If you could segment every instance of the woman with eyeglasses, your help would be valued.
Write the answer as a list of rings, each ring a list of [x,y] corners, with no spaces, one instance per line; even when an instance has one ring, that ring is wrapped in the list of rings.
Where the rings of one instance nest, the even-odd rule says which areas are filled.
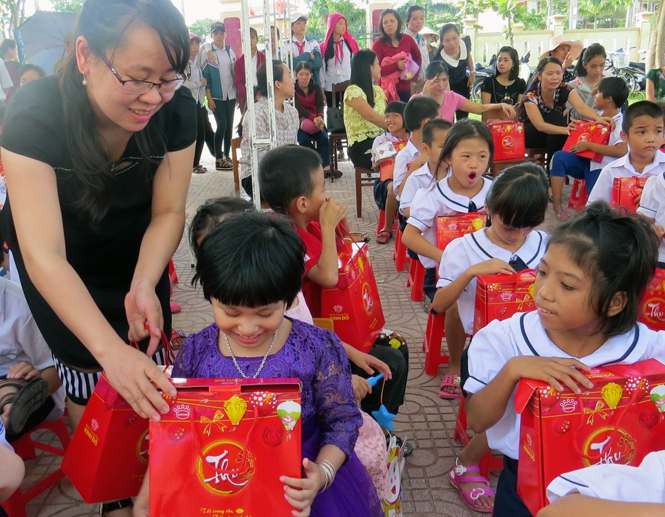
[[[156,420],[170,408],[154,386],[174,395],[176,391],[155,363],[163,364],[165,351],[159,347],[162,333],[171,334],[167,265],[181,239],[185,221],[185,207],[197,134],[195,102],[188,88],[181,88],[189,56],[188,32],[183,19],[170,0],[86,0],[74,37],[75,50],[60,75],[33,82],[18,90],[8,110],[1,139],[3,164],[11,193],[0,216],[0,232],[14,255],[24,292],[37,323],[52,352],[68,396],[70,421],[75,428],[103,369],[109,381],[141,416]],[[102,505],[102,514],[115,517],[131,515],[131,500]],[[140,350],[126,344],[136,342]]]

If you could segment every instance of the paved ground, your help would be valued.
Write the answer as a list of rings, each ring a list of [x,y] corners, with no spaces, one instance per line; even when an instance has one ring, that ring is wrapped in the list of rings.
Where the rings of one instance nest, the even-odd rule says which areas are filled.
[[[403,334],[409,342],[411,361],[406,401],[395,421],[396,433],[411,439],[415,450],[406,462],[403,502],[404,515],[424,517],[454,517],[478,515],[465,507],[457,493],[448,483],[446,475],[453,463],[461,444],[452,440],[458,403],[439,399],[438,390],[444,367],[436,378],[423,373],[424,355],[421,348],[426,322],[426,315],[421,304],[411,301],[406,286],[407,272],[396,273],[392,258],[393,242],[386,246],[378,246],[373,237],[370,248],[387,327]],[[174,316],[174,324],[188,332],[199,330],[213,321],[210,307],[199,292],[189,285],[194,271],[189,267],[190,257],[184,238],[174,260],[181,283],[174,285],[174,299],[183,305],[182,312]],[[65,479],[27,506],[28,517],[65,516],[90,516],[96,513],[98,508],[84,504],[69,481]],[[351,165],[349,161],[340,163],[345,177],[328,185],[329,194],[345,202],[349,210],[349,220],[353,229],[364,231],[373,236],[377,225],[378,210],[372,200],[370,187],[363,189],[363,219],[356,219],[354,180]],[[193,215],[200,204],[208,198],[233,194],[232,174],[228,172],[210,172],[204,175],[193,175],[187,206],[189,217]],[[55,468],[60,461],[47,453],[34,460],[27,461],[27,476],[24,486],[28,486]],[[214,165],[210,157],[204,163],[213,171]],[[551,209],[546,224],[551,224]],[[491,480],[494,485],[497,477],[493,475]]]

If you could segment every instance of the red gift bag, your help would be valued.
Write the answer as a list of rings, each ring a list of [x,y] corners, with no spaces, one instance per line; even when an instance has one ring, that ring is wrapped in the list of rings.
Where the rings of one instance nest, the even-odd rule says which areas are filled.
[[[569,151],[577,143],[581,141],[585,141],[602,145],[609,145],[611,130],[609,126],[592,121],[576,120],[576,128],[571,131],[562,150]],[[575,153],[579,156],[598,162],[602,162],[604,156],[589,150],[579,153]]]
[[[471,213],[461,214],[454,216],[440,216],[436,218],[436,229],[437,247],[443,251],[451,241],[455,239],[479,230],[486,226],[487,219],[487,215],[475,212]]]
[[[477,277],[477,282],[474,321],[474,334],[493,320],[504,320],[519,312],[528,312],[536,309],[534,297],[534,284],[537,270],[525,270],[511,275],[498,274],[494,275],[481,275]]]
[[[498,161],[524,159],[526,150],[523,123],[507,121],[508,122],[499,122],[490,124],[489,127],[494,144],[495,150],[493,160]]]
[[[613,185],[611,203],[612,208],[622,207],[633,214],[637,211],[638,205],[635,199],[641,195],[648,177],[625,177],[623,178],[614,178]]]
[[[568,389],[560,393],[544,382],[526,379],[519,383],[515,397],[515,407],[521,418],[520,448],[518,474],[518,492],[533,515],[547,504],[546,487],[558,476],[574,470],[597,464],[610,463],[638,466],[648,453],[665,449],[665,427],[663,415],[665,408],[665,365],[653,359],[629,365],[621,365],[595,368],[585,374],[594,384],[594,388],[577,396]]]
[[[656,268],[656,272],[654,278],[648,285],[644,296],[640,304],[638,315],[638,320],[646,325],[651,329],[656,331],[665,330],[665,270],[661,268]]]
[[[380,170],[380,181],[384,181],[388,179],[393,179],[394,168],[395,164],[395,159],[388,159],[379,164]]]
[[[383,312],[372,265],[369,257],[367,243],[363,242],[347,241],[346,246],[339,252],[339,278],[337,286],[329,289],[321,288],[321,317],[334,320],[335,333],[339,336],[340,340],[366,353],[375,342],[385,323],[385,318]]]
[[[294,508],[283,498],[284,486],[279,480],[280,476],[300,478],[302,469],[301,440],[301,387],[299,379],[171,379],[179,392],[171,411],[158,422],[150,422],[150,514],[161,517],[176,517],[200,515],[241,515],[245,517],[290,516]]]

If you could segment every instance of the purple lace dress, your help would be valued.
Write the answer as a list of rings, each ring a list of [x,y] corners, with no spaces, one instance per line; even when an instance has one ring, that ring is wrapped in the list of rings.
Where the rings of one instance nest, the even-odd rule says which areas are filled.
[[[268,358],[260,376],[267,378],[279,378],[296,377],[302,381],[302,455],[314,461],[321,447],[328,444],[334,444],[347,454],[347,461],[339,470],[332,486],[317,496],[312,507],[311,517],[378,517],[383,515],[377,492],[366,470],[354,452],[354,447],[362,421],[359,409],[354,402],[348,358],[337,336],[329,331],[295,320],[292,330],[283,348]],[[189,336],[178,354],[172,373],[172,377],[191,378],[238,378],[238,372],[231,358],[223,357],[218,348],[219,328],[215,324]],[[237,357],[238,365],[248,377],[253,376],[263,358],[245,358]]]

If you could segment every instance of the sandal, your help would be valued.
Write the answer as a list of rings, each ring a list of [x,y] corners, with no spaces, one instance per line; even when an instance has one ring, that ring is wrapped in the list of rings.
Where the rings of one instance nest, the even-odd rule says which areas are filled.
[[[224,160],[221,158],[219,158],[215,160],[216,166],[216,170],[220,171],[223,170],[224,170]]]
[[[489,513],[493,513],[493,507],[479,506],[478,499],[483,496],[488,497],[496,496],[488,481],[485,477],[479,475],[475,476],[469,476],[464,474],[471,472],[480,472],[479,466],[470,466],[466,467],[459,464],[456,458],[456,466],[448,473],[448,478],[451,485],[457,489],[465,505],[471,509],[478,512]],[[482,483],[486,486],[463,491],[459,483]]]
[[[556,217],[559,222],[564,222],[570,218],[572,214],[566,210],[562,209],[555,213]]]
[[[377,235],[376,242],[379,244],[383,245],[388,243],[392,237],[392,231],[384,229],[380,231],[379,231]]]
[[[202,174],[207,172],[207,168],[201,165],[197,165],[193,170],[193,173],[198,174]]]
[[[226,157],[221,160],[221,170],[229,170],[233,169],[233,163]]]
[[[48,396],[48,384],[45,380],[38,378],[30,381],[20,380],[10,380],[8,379],[0,381],[0,388],[14,388],[17,390],[5,394],[4,396],[0,397],[0,414],[7,404],[12,404],[7,418],[6,429],[8,434],[17,435],[21,433],[29,417],[46,402]]]
[[[457,399],[461,398],[461,389],[455,392],[451,392],[444,389],[450,387],[456,388],[460,388],[461,377],[459,375],[448,374],[444,375],[439,391],[439,396],[444,399]]]
[[[101,504],[99,512],[100,516],[105,516],[109,513],[113,511],[125,508],[130,508],[134,506],[132,499],[128,498],[112,502],[106,503]]]

